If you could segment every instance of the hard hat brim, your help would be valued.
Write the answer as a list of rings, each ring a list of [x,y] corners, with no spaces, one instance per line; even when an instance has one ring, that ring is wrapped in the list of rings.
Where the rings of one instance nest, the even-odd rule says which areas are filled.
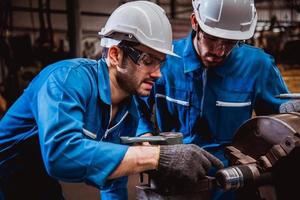
[[[172,51],[167,50],[163,49],[153,48],[153,47],[151,48],[161,53],[168,55],[174,56],[180,58],[182,57],[178,55]]]
[[[120,41],[119,42],[125,38],[126,37],[120,38],[112,38],[106,37],[112,33],[108,33],[102,30],[103,31],[98,32],[98,36],[99,34],[101,38],[102,36],[101,42],[101,46],[110,47],[109,43],[110,44],[117,44],[116,41]],[[137,38],[136,37],[136,42],[140,42],[139,43],[144,45],[154,50],[164,54],[174,56],[180,58],[180,56],[175,53],[174,52],[169,50],[165,48],[159,48],[152,46],[151,45],[151,44],[144,43],[141,41],[145,41],[145,40]],[[132,33],[128,33],[126,34],[130,34]],[[128,38],[124,39],[127,40],[127,39]],[[112,41],[114,42],[109,42]],[[173,45],[172,46],[173,48]]]
[[[257,19],[257,15],[255,16],[254,21],[249,29],[250,30],[245,31],[239,30],[233,31],[217,28],[213,28],[206,25],[201,21],[197,15],[196,14],[196,18],[198,23],[200,27],[204,32],[208,34],[219,38],[235,40],[246,40],[251,38],[254,34],[256,26]]]

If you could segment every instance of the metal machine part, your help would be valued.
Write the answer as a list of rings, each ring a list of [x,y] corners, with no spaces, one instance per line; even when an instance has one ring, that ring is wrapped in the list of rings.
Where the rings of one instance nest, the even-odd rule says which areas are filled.
[[[130,137],[124,136],[120,137],[121,143],[124,144],[130,144],[144,142],[148,142],[151,144],[164,145],[181,144],[183,139],[183,135],[181,133],[171,132],[162,132],[157,136],[153,136],[135,137]]]
[[[277,154],[284,153],[275,145],[279,145],[283,149],[285,153],[289,153],[299,142],[298,142],[300,130],[300,113],[288,113],[275,115],[254,117],[243,124],[237,131],[233,140],[232,146],[234,147],[244,154],[251,157],[257,161],[261,156],[267,156],[271,163],[275,158]],[[228,156],[234,165],[239,164],[239,159],[234,156]],[[273,151],[269,151],[273,148]]]
[[[237,188],[243,187],[248,184],[253,184],[258,177],[260,176],[260,172],[255,164],[251,164],[247,165],[243,165],[235,166],[220,170],[216,173],[216,178],[218,186],[226,190],[235,189],[239,189]]]
[[[259,165],[255,164],[250,164],[246,165],[240,165],[229,167],[225,169],[222,169],[217,172],[215,176],[217,184],[217,186],[227,191],[228,190],[237,190],[237,189],[249,186],[255,187],[259,187],[263,185],[270,184],[272,184],[272,177],[270,172],[263,172]]]
[[[276,96],[277,98],[286,99],[300,99],[300,93],[286,93],[284,94],[280,94]]]
[[[263,199],[270,200],[276,199],[276,192],[272,182],[271,170],[277,161],[286,156],[296,147],[300,146],[300,113],[287,113],[275,115],[254,117],[243,124],[238,130],[235,135],[233,142],[231,146],[226,147],[225,154],[230,162],[230,167],[220,170],[216,174],[216,179],[217,185],[225,190],[235,190],[243,188],[252,188],[249,190],[240,190],[240,197],[243,199]],[[258,194],[255,197],[247,198],[249,192]]]
[[[217,187],[227,190],[236,190],[236,199],[251,200],[274,200],[283,199],[278,195],[272,179],[272,168],[280,159],[289,155],[295,148],[300,146],[300,113],[286,113],[282,114],[255,117],[245,122],[237,131],[231,145],[225,148],[225,156],[228,158],[230,167],[219,170],[214,177],[207,177],[197,184],[175,179],[171,177],[166,178],[150,171],[146,173],[148,176],[148,183],[140,185],[136,187],[137,195],[137,199],[142,200],[150,200],[154,199],[167,200],[183,200],[187,199],[191,200],[195,199],[206,200],[210,199],[211,191]],[[154,143],[159,140],[165,144],[166,138],[152,138]],[[131,142],[141,142],[141,140],[131,140]],[[143,141],[147,141],[147,138],[145,137]]]

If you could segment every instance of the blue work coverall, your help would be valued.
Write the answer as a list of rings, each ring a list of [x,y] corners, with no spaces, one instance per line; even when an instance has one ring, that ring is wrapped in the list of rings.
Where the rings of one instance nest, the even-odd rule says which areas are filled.
[[[63,199],[60,186],[57,180],[72,182],[84,182],[101,189],[101,199],[127,199],[127,177],[106,181],[107,177],[115,170],[122,160],[129,146],[117,144],[121,135],[134,136],[136,131],[138,121],[136,105],[132,97],[124,101],[114,119],[111,121],[111,95],[108,68],[104,59],[97,61],[79,58],[59,62],[46,67],[30,84],[21,96],[12,106],[1,120],[0,125],[0,191],[5,190],[8,194],[30,199]]]
[[[281,93],[287,93],[288,90],[272,57],[260,49],[241,43],[237,44],[221,66],[208,69],[204,67],[195,50],[192,42],[195,32],[191,32],[188,37],[174,42],[174,50],[181,58],[168,56],[165,65],[161,68],[162,77],[157,80],[149,97],[139,99],[139,108],[141,115],[137,132],[137,135],[155,131],[151,119],[151,111],[154,103],[155,105],[155,121],[160,132],[169,131],[181,132],[184,136],[184,143],[194,143],[206,149],[222,160],[227,167],[228,162],[225,158],[223,152],[223,146],[231,142],[236,131],[242,123],[251,118],[253,110],[259,115],[273,114],[279,112],[279,106],[285,101],[274,97]],[[217,197],[214,199],[222,199]]]

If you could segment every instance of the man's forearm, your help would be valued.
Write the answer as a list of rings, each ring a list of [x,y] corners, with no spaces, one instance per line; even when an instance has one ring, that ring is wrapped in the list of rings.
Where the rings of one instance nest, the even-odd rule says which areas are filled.
[[[129,147],[122,161],[115,171],[107,178],[111,179],[123,176],[126,176],[144,171],[150,170],[157,169],[158,165],[159,155],[160,149],[159,151],[159,146],[136,146],[132,147]]]

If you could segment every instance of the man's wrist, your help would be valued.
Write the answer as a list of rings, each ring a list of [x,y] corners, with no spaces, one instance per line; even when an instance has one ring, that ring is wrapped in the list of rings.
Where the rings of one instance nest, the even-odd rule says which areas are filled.
[[[150,170],[157,169],[158,167],[160,152],[160,147],[158,146],[137,146],[131,148],[136,148],[136,153],[138,153],[137,160],[137,166],[144,169],[143,171],[146,170]]]
[[[160,146],[157,146],[157,153],[156,162],[155,169],[158,169],[159,160],[160,154]]]

